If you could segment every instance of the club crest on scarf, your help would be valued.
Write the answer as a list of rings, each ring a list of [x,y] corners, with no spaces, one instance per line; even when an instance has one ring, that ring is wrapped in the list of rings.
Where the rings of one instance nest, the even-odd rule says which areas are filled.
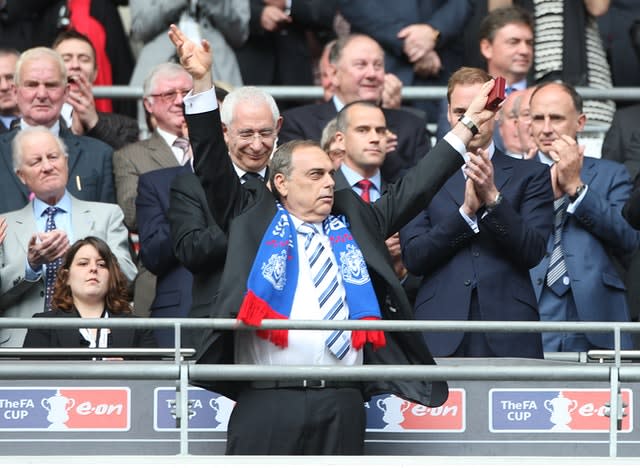
[[[287,280],[286,271],[287,251],[283,249],[278,253],[272,254],[267,261],[262,263],[261,272],[265,280],[272,284],[274,289],[281,291],[284,289]],[[291,240],[287,237],[287,231],[290,226],[289,218],[286,214],[282,212],[272,231],[272,235],[273,239],[270,241],[274,246],[285,245],[292,248],[293,246]]]
[[[289,214],[279,203],[278,210],[262,239],[247,282],[247,291],[237,316],[238,320],[252,326],[260,326],[263,319],[288,319],[292,308],[299,273],[297,235]],[[342,263],[340,268],[350,320],[379,320],[381,316],[380,311],[363,255],[344,221],[336,216],[330,216],[323,224],[323,230],[329,238],[334,257]],[[372,330],[355,330],[350,334],[353,347],[358,350],[367,342],[372,343],[375,349],[385,345],[384,332]],[[257,335],[283,348],[288,345],[288,330],[256,330]]]

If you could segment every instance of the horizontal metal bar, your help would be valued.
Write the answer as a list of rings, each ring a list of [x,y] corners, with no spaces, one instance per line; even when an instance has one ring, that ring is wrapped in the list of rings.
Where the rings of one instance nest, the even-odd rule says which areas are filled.
[[[126,361],[87,361],[83,362],[67,361],[48,361],[44,362],[19,360],[21,361],[0,361],[0,379],[18,379],[22,380],[59,379],[122,380],[126,379],[139,380],[178,380],[181,366],[172,361],[142,361],[138,362]]]
[[[613,332],[617,327],[623,332],[640,333],[640,323],[636,322],[548,322],[526,321],[471,321],[385,320],[373,321],[351,320],[338,321],[312,320],[263,320],[261,329],[332,330],[338,329],[355,330],[419,331],[439,332],[462,331],[519,332],[563,331],[578,331],[594,333]],[[148,318],[129,319],[111,317],[106,319],[58,318],[22,318],[0,317],[0,328],[77,328],[104,326],[105,320],[109,322],[109,328],[170,328],[179,323],[181,328],[207,328],[225,330],[253,330],[257,329],[240,323],[235,319]]]
[[[87,356],[106,357],[110,357],[114,356],[119,357],[169,357],[173,358],[175,355],[175,348],[22,348],[0,347],[0,358],[15,357],[21,357],[30,358],[47,356],[47,358],[64,357],[83,357]],[[195,348],[182,348],[178,351],[182,357],[191,357],[195,355]]]
[[[542,365],[513,365],[479,366],[470,359],[467,365],[450,366],[446,365],[374,365],[334,367],[322,366],[262,366],[237,364],[231,365],[211,365],[188,363],[190,378],[199,381],[235,380],[239,381],[282,380],[303,378],[342,381],[407,380],[488,380],[523,381],[527,380],[546,381],[595,381],[608,382],[610,374],[609,366],[589,365],[544,365],[544,360]],[[640,381],[640,368],[630,370],[625,377],[630,381]]]
[[[323,98],[323,89],[318,86],[260,86],[275,98],[281,100],[314,100]],[[633,101],[640,100],[640,87],[618,87],[606,89],[601,89],[582,87],[576,89],[584,99],[610,99],[624,101]],[[92,88],[95,97],[109,98],[140,99],[144,93],[141,86],[117,86],[96,86]],[[446,86],[425,87],[419,86],[403,86],[402,91],[402,98],[408,100],[434,100],[446,97]]]

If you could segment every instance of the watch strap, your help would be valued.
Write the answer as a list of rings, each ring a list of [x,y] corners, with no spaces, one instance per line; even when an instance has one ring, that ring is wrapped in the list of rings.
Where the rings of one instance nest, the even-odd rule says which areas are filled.
[[[478,127],[475,124],[469,117],[463,114],[459,119],[460,124],[461,123],[470,130],[473,136],[477,135],[479,131]]]

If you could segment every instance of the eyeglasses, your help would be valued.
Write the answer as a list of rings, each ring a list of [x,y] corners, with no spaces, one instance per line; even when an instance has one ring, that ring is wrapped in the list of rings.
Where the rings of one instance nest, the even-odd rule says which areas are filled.
[[[151,97],[158,98],[162,101],[166,103],[173,103],[179,93],[182,99],[192,90],[190,89],[184,89],[182,90],[174,89],[163,93],[150,94]]]
[[[275,138],[276,134],[274,129],[263,129],[258,131],[248,130],[242,130],[236,133],[239,139],[246,142],[253,141],[253,139],[257,137],[260,141],[265,140],[270,140]]]
[[[328,151],[328,155],[329,155],[331,159],[335,159],[344,157],[346,151],[342,149],[331,149]]]

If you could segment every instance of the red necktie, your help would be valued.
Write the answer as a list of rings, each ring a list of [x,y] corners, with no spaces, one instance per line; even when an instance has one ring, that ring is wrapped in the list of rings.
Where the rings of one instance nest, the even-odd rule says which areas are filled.
[[[370,189],[373,185],[371,181],[367,179],[363,179],[356,183],[356,186],[361,189],[361,197],[364,202],[369,203],[371,202],[370,195]]]

